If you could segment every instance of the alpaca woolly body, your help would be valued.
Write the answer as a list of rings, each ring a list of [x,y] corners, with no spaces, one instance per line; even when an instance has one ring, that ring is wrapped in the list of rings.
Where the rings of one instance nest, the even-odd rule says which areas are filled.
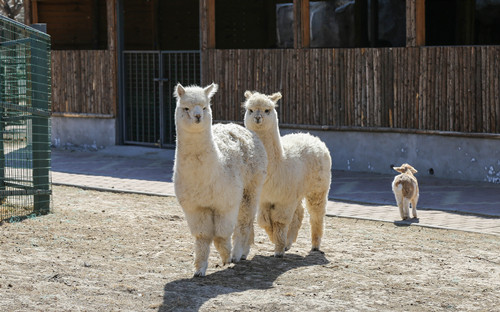
[[[304,210],[303,203],[304,199],[310,215],[311,228],[312,250],[319,250],[321,238],[323,234],[324,218],[326,211],[327,198],[331,181],[331,159],[329,151],[325,144],[319,139],[309,134],[301,133],[291,134],[280,137],[278,125],[278,120],[275,108],[276,103],[281,97],[280,92],[269,96],[255,92],[245,91],[246,101],[244,105],[246,109],[245,118],[245,126],[256,132],[265,146],[268,156],[267,176],[262,190],[258,220],[259,225],[265,229],[271,240],[275,245],[275,257],[282,257],[284,253],[296,239],[303,218]]]
[[[267,156],[263,145],[255,133],[235,124],[212,125],[210,101],[218,86],[213,84],[203,89],[195,86],[183,88],[179,83],[176,87],[174,94],[177,99],[177,105],[175,115],[177,135],[173,180],[174,180],[175,193],[184,212],[191,233],[195,238],[195,276],[205,276],[207,267],[210,245],[212,240],[221,257],[224,264],[246,258],[253,242],[253,224],[262,187],[266,173],[267,163]],[[231,234],[233,234],[234,247],[231,254]]]
[[[396,200],[399,210],[401,218],[404,220],[408,219],[410,215],[409,208],[411,203],[412,209],[412,214],[414,218],[417,218],[417,213],[416,209],[419,196],[419,189],[417,180],[414,175],[418,171],[408,164],[404,164],[400,167],[394,167],[393,169],[401,173],[394,178],[392,185],[392,189],[395,196]]]

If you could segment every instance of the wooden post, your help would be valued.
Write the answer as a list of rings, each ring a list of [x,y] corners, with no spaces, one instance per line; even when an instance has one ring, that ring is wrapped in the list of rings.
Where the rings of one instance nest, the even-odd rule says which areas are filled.
[[[114,68],[115,69],[111,70],[112,74],[112,80],[111,82],[113,94],[112,99],[112,115],[116,116],[118,111],[118,74],[119,58],[118,54],[119,52],[117,48],[118,44],[117,23],[118,23],[116,11],[117,4],[116,1],[106,1],[106,15],[108,32],[107,35],[107,49],[112,57],[112,64],[114,64]]]
[[[411,47],[421,46],[425,45],[425,0],[406,0],[406,37],[407,35],[406,46]]]
[[[200,0],[200,34],[201,42],[200,46],[202,51],[208,49],[213,49],[216,47],[215,21],[215,0]]]
[[[294,49],[306,48],[310,48],[310,31],[309,0],[293,0],[294,14]]]
[[[24,22],[27,26],[28,25],[32,24],[33,17],[32,16],[32,1],[30,0],[24,0],[23,4],[24,8]]]

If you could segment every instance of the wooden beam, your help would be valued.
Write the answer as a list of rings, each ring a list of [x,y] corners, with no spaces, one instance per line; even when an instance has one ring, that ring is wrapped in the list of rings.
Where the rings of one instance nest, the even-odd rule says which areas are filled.
[[[32,24],[33,17],[32,16],[32,5],[31,0],[25,0],[23,4],[24,6],[24,22],[27,26],[28,25]]]
[[[37,0],[32,0],[31,15],[32,21],[31,19],[31,24],[35,24],[38,23],[38,11]]]
[[[201,45],[200,43],[201,50],[212,49],[216,47],[215,40],[216,36],[215,31],[215,0],[200,0],[200,33]]]
[[[416,46],[424,46],[425,44],[425,0],[416,0]]]
[[[305,48],[310,48],[310,23],[309,0],[293,0],[294,14],[294,49]]]
[[[407,35],[406,45],[407,47],[424,46],[425,44],[425,0],[406,0],[406,37]]]
[[[107,29],[108,33],[107,34],[107,49],[111,51],[115,51],[116,50],[117,42],[117,26],[116,5],[116,1],[118,1],[119,0],[115,0],[111,1],[106,1],[106,9]]]

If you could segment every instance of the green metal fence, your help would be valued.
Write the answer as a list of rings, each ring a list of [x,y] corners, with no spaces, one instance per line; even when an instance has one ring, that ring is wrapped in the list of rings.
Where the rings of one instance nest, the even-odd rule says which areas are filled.
[[[0,220],[8,220],[13,221],[26,217],[35,216],[48,213],[51,207],[50,160],[51,155],[50,144],[51,81],[50,46],[50,37],[44,33],[0,15],[0,174]]]

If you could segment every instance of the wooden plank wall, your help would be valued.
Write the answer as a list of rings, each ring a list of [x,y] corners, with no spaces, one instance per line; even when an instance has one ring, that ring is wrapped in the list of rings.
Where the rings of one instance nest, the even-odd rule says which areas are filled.
[[[365,49],[322,49],[228,50],[206,49],[202,54],[204,74],[203,79],[204,85],[214,81],[221,86],[213,101],[214,119],[229,121],[241,121],[243,117],[242,104],[245,90],[254,90],[268,94],[279,91],[283,94],[278,111],[281,124],[291,124],[338,127],[371,127],[447,131],[470,133],[500,133],[500,46],[468,46],[458,47],[369,48]]]
[[[107,50],[54,50],[51,57],[52,65],[52,111],[55,113],[71,113],[93,115],[111,115],[107,117],[116,116],[115,107],[116,96],[115,83],[116,79],[115,52]]]

